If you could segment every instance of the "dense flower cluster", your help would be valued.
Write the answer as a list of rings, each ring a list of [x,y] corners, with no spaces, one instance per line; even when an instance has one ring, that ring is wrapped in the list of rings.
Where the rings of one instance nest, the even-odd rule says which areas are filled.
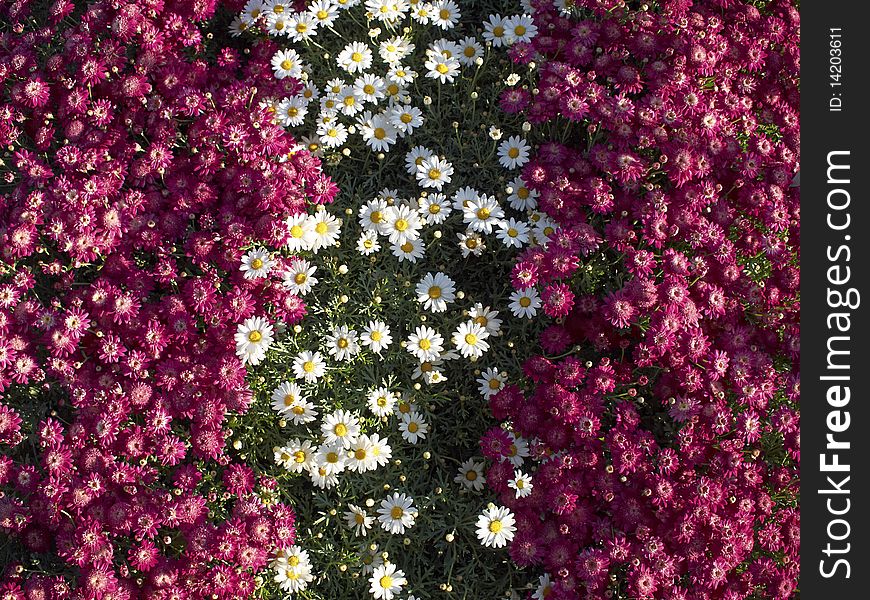
[[[320,164],[259,107],[261,97],[294,93],[296,82],[274,80],[268,63],[276,48],[264,41],[244,55],[224,47],[209,48],[207,27],[216,7],[215,0],[152,0],[83,3],[11,1],[0,8],[0,141],[5,148],[0,168],[0,425],[0,530],[32,553],[41,573],[28,578],[32,563],[11,563],[0,591],[3,598],[136,598],[142,589],[152,598],[242,597],[254,590],[254,573],[268,563],[270,551],[294,542],[294,513],[272,500],[274,481],[256,478],[251,469],[225,452],[227,414],[245,412],[252,398],[232,336],[238,324],[254,316],[294,322],[306,312],[303,301],[288,289],[243,276],[238,263],[253,238],[283,245],[289,236],[288,217],[304,212],[308,202],[327,203],[336,191],[320,170]]]
[[[505,110],[523,110],[535,124],[561,117],[575,134],[573,142],[544,144],[523,172],[527,182],[540,193],[539,207],[562,225],[547,247],[526,250],[512,272],[515,287],[539,289],[545,313],[556,320],[541,337],[545,355],[526,362],[529,390],[510,385],[490,399],[493,413],[529,439],[537,465],[532,493],[520,499],[507,484],[514,471],[493,431],[481,443],[493,463],[486,475],[487,483],[515,513],[517,531],[509,550],[516,563],[545,569],[534,598],[560,599],[607,596],[681,599],[791,597],[797,582],[799,541],[798,488],[799,447],[798,191],[790,186],[798,162],[798,12],[788,1],[757,3],[672,1],[632,9],[614,1],[532,2],[539,35],[529,44],[511,48],[512,59],[521,63],[537,56],[541,76],[537,90],[508,90],[502,98]],[[592,263],[602,259],[618,266],[613,281],[589,281]]]

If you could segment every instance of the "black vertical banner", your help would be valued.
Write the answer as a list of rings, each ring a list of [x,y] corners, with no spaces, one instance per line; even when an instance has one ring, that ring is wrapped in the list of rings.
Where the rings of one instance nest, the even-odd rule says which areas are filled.
[[[869,532],[867,526],[870,497],[870,420],[865,375],[870,369],[866,349],[869,343],[867,311],[870,307],[870,219],[867,208],[870,167],[868,160],[868,99],[865,92],[870,56],[870,35],[861,21],[866,3],[809,1],[801,3],[801,384],[801,437],[803,449],[801,467],[801,597],[812,600],[819,598],[867,598]]]

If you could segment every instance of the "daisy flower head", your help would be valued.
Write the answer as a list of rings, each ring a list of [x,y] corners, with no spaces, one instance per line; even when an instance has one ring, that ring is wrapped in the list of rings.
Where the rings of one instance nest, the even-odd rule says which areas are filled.
[[[458,43],[459,47],[459,51],[456,58],[464,66],[470,66],[475,64],[475,61],[483,56],[483,48],[475,37],[467,36]]]
[[[351,74],[364,72],[371,67],[373,58],[371,49],[362,42],[355,41],[347,45],[337,56],[337,62],[340,67]]]
[[[406,204],[401,204],[388,207],[384,212],[384,220],[379,230],[383,235],[388,236],[389,241],[393,244],[402,244],[407,241],[418,239],[423,225],[418,212],[410,207]]]
[[[406,530],[414,525],[417,512],[413,504],[413,499],[405,494],[394,492],[380,502],[380,507],[377,511],[378,515],[378,519],[383,529],[392,534],[404,534]]]
[[[301,389],[297,384],[285,381],[273,390],[271,396],[273,410],[280,414],[284,415],[290,413],[293,406],[298,402],[306,399]]]
[[[424,256],[425,250],[422,240],[418,238],[412,240],[408,240],[401,244],[396,243],[391,245],[392,254],[399,259],[399,262],[407,261],[413,263]]]
[[[501,334],[501,330],[502,320],[498,318],[499,312],[491,309],[489,306],[485,306],[478,301],[469,312],[469,316],[472,321],[484,328],[491,335],[496,336]]]
[[[464,259],[471,255],[480,256],[486,248],[483,238],[476,232],[472,230],[465,231],[467,232],[457,234],[459,239],[458,244]]]
[[[289,217],[286,221],[286,229],[288,233],[285,246],[290,252],[296,252],[310,250],[314,242],[315,236],[312,224],[308,217],[307,213],[303,212]]]
[[[358,96],[365,102],[376,103],[385,97],[385,89],[386,85],[384,79],[376,75],[370,73],[366,73],[358,77],[354,82],[354,89]]]
[[[483,24],[484,28],[483,37],[486,42],[497,48],[506,45],[508,37],[507,19],[501,15],[496,14],[489,16],[487,20]]]
[[[419,440],[426,438],[429,430],[429,425],[418,412],[412,411],[411,413],[403,414],[399,423],[399,428],[402,438],[406,441],[412,444],[417,444]]]
[[[356,115],[364,110],[364,102],[354,87],[350,85],[345,85],[335,96],[336,105],[341,114],[352,117]]]
[[[539,577],[539,582],[532,596],[532,600],[545,600],[549,597],[553,590],[552,582],[550,578],[549,574],[545,573]]]
[[[422,112],[419,108],[409,105],[394,105],[389,112],[389,121],[391,125],[403,135],[409,135],[413,133],[416,128],[421,127],[424,121]]]
[[[514,180],[511,181],[508,187],[508,201],[511,207],[519,211],[534,210],[537,206],[537,199],[540,195],[538,191],[528,188],[526,183],[521,176],[517,176]]]
[[[427,55],[433,54],[442,56],[445,58],[456,58],[459,53],[460,45],[450,39],[442,38],[433,42],[432,42],[427,50]]]
[[[365,6],[375,19],[387,23],[393,23],[405,18],[409,10],[410,6],[406,0],[366,0]]]
[[[504,211],[495,198],[482,193],[477,200],[469,201],[463,209],[463,220],[471,230],[488,234],[492,233],[494,228],[499,226],[504,216]]]
[[[326,364],[320,352],[304,351],[294,358],[291,366],[295,379],[302,379],[307,383],[314,383],[325,374],[326,368]]]
[[[314,457],[314,467],[321,468],[329,475],[337,475],[344,471],[346,466],[346,455],[342,442],[325,443],[319,447]]]
[[[541,300],[536,288],[524,288],[513,292],[510,296],[510,302],[509,307],[514,316],[521,318],[532,318],[537,314],[537,310],[541,307]]]
[[[455,191],[452,197],[452,205],[455,210],[462,211],[468,207],[471,202],[475,202],[479,200],[481,195],[478,190],[469,186],[465,186]]]
[[[409,175],[415,175],[420,167],[421,167],[424,161],[433,157],[434,153],[429,149],[420,145],[414,147],[406,153],[405,161],[406,169]]]
[[[379,354],[392,343],[391,330],[387,324],[379,320],[375,320],[368,323],[364,328],[360,339],[363,345],[367,346],[374,352]]]
[[[476,381],[478,384],[478,388],[482,396],[486,399],[488,399],[502,389],[505,383],[505,378],[496,368],[488,368],[482,372],[480,377]]]
[[[358,340],[358,334],[355,330],[350,329],[346,326],[338,326],[325,339],[329,354],[339,361],[346,361],[351,359],[359,353],[360,348]]]
[[[286,14],[294,9],[292,5],[288,0],[264,0],[263,7],[265,11],[275,14]]]
[[[505,169],[514,169],[524,166],[529,160],[531,147],[525,140],[518,136],[511,136],[506,140],[502,141],[498,150],[499,162]]]
[[[300,96],[294,96],[290,98],[284,98],[278,105],[276,111],[276,118],[284,127],[293,126],[298,126],[302,124],[308,112],[308,103]]]
[[[321,142],[325,147],[334,148],[343,145],[348,137],[348,132],[347,127],[342,123],[334,120],[331,122],[318,124],[316,132],[319,137]],[[330,100],[327,97],[325,101]]]
[[[384,199],[376,198],[367,202],[360,207],[358,215],[359,225],[366,231],[378,231],[385,226],[385,212],[388,207],[388,203]]]
[[[236,353],[244,364],[257,365],[264,359],[267,351],[274,339],[273,327],[264,317],[252,317],[239,324],[235,335],[236,347]]]
[[[316,0],[308,6],[308,14],[312,16],[317,27],[331,27],[339,15],[339,6],[331,0]]]
[[[460,62],[454,57],[447,58],[441,53],[436,54],[434,53],[429,56],[424,65],[427,70],[426,76],[430,78],[439,80],[441,84],[448,83],[453,83],[460,71]]]
[[[530,230],[528,226],[525,222],[519,221],[511,217],[506,221],[502,221],[499,226],[497,236],[501,242],[505,244],[505,246],[515,248],[520,248],[529,242],[529,234]]]
[[[473,321],[469,321],[460,324],[453,334],[452,341],[462,356],[470,359],[475,360],[481,356],[489,349],[489,343],[485,340],[489,337],[489,333],[482,327]]]
[[[317,450],[307,439],[303,441],[297,438],[293,438],[286,445],[276,450],[275,457],[276,463],[280,465],[290,472],[299,473],[310,468],[313,464],[314,456]]]
[[[349,411],[340,409],[326,416],[321,426],[321,430],[326,444],[334,443],[338,443],[342,444],[344,448],[349,448],[356,441],[360,434],[360,422],[358,417]]]
[[[364,141],[371,149],[377,152],[388,152],[393,145],[395,144],[400,133],[394,126],[387,115],[381,113],[372,117],[365,122],[360,124],[361,134]]]
[[[484,474],[485,470],[485,466],[483,462],[479,462],[471,458],[463,462],[460,466],[457,474],[454,479],[455,482],[460,484],[466,489],[477,491],[481,491],[485,485],[486,481]]]
[[[269,34],[274,36],[289,35],[289,20],[286,14],[269,13],[266,19],[266,27]]]
[[[387,79],[392,83],[403,86],[413,82],[417,76],[417,72],[406,66],[399,63],[396,63],[391,65],[387,73]]]
[[[375,433],[367,438],[368,446],[368,451],[373,462],[372,469],[385,466],[392,457],[392,451],[391,447],[386,439],[381,439],[379,435]]]
[[[529,496],[532,491],[533,485],[531,477],[520,470],[515,470],[513,478],[508,483],[508,487],[514,490],[516,498],[523,498]]]
[[[353,532],[355,536],[366,536],[368,531],[372,526],[374,519],[365,509],[350,503],[347,504],[348,510],[344,512],[344,516],[347,527]]]
[[[244,278],[249,280],[257,278],[265,278],[271,269],[276,263],[270,256],[268,251],[264,249],[254,249],[245,254],[241,262],[240,269],[244,274]]]
[[[558,228],[558,224],[546,215],[543,215],[534,225],[533,236],[536,243],[545,247],[549,242],[551,238]]]
[[[313,276],[318,268],[305,259],[297,258],[290,263],[288,270],[284,274],[284,286],[297,295],[306,295],[319,280]]]
[[[394,564],[390,563],[386,563],[376,568],[369,579],[370,587],[370,592],[376,600],[391,600],[402,591],[403,586],[407,585],[407,580],[403,571],[396,568]]]
[[[531,15],[527,14],[523,14],[510,17],[505,22],[506,35],[508,43],[511,44],[518,42],[522,42],[529,43],[537,35],[538,30]]]
[[[433,16],[433,5],[429,3],[418,0],[412,0],[411,5],[411,16],[412,20],[422,25],[426,25],[429,24]]]
[[[372,413],[379,417],[392,416],[397,400],[396,396],[391,391],[384,387],[373,389],[367,396],[367,406]]]
[[[279,552],[279,556],[276,560],[274,566],[276,573],[274,577],[275,582],[279,584],[282,590],[288,593],[296,593],[305,589],[314,578],[311,569],[311,564],[307,552],[300,547],[294,545],[287,549]]]
[[[449,29],[454,28],[461,16],[458,5],[452,0],[437,0],[433,5],[434,13],[432,17],[433,23],[442,29]]]
[[[440,193],[432,193],[420,198],[418,202],[418,210],[422,219],[429,225],[438,225],[444,222],[448,217],[452,209],[450,203],[445,195]]]
[[[520,467],[524,463],[524,459],[530,456],[529,446],[527,441],[523,438],[514,434],[513,432],[509,432],[511,443],[508,448],[507,453],[507,460],[515,467]]]
[[[320,210],[310,217],[314,238],[312,245],[312,251],[316,254],[320,249],[335,246],[338,242],[341,230],[341,226],[340,221],[326,210]]]
[[[476,529],[477,536],[483,545],[487,547],[504,547],[509,542],[513,540],[516,529],[515,524],[515,519],[513,513],[507,507],[500,507],[490,504],[479,517],[476,524],[477,530]]]
[[[264,4],[263,0],[249,0],[247,1],[239,18],[245,23],[249,25],[254,23],[259,18],[264,15]]]
[[[338,474],[331,471],[322,465],[313,463],[307,472],[313,484],[317,487],[323,489],[329,489],[335,487],[339,481]]]
[[[409,335],[406,345],[406,350],[416,357],[421,362],[428,361],[430,362],[438,358],[443,350],[444,338],[433,329],[427,326],[417,326],[414,333]]]
[[[379,54],[383,61],[391,65],[401,62],[404,58],[408,56],[413,52],[415,48],[414,44],[410,43],[407,39],[400,36],[394,36],[381,41],[378,48]]]
[[[282,79],[290,77],[297,78],[301,77],[302,73],[302,60],[296,51],[292,49],[284,49],[276,52],[271,59],[271,64],[274,74],[277,79]]]
[[[364,256],[368,256],[377,252],[381,249],[380,243],[377,237],[377,233],[373,231],[363,231],[357,241],[356,248],[359,253]]]
[[[305,41],[316,35],[317,29],[321,23],[313,14],[306,12],[301,12],[290,15],[287,20],[287,34],[291,40],[298,42]]]
[[[349,470],[360,473],[376,469],[379,465],[377,459],[380,451],[372,442],[368,436],[361,434],[348,451],[346,464]]]
[[[416,171],[416,178],[419,185],[424,188],[434,188],[438,191],[441,191],[444,185],[451,182],[451,176],[454,172],[453,165],[449,162],[436,156],[431,156],[421,162]]]
[[[420,282],[416,286],[417,299],[423,306],[425,310],[430,310],[434,313],[445,312],[447,309],[447,304],[455,301],[455,284],[448,276],[441,272],[435,273],[427,273]]]

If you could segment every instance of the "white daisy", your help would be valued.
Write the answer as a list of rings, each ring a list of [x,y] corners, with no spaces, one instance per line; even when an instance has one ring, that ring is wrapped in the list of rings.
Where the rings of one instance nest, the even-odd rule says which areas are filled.
[[[423,63],[427,70],[426,76],[430,78],[439,80],[441,84],[448,83],[453,83],[460,70],[460,64],[457,58],[450,58],[444,57],[443,54],[433,54]]]
[[[455,191],[452,197],[452,205],[455,210],[462,211],[468,207],[471,202],[477,202],[480,198],[480,192],[474,188],[466,186]]]
[[[249,25],[255,22],[259,17],[264,16],[264,11],[263,7],[264,3],[263,0],[248,0],[243,9],[240,18],[243,22]]]
[[[531,494],[533,486],[532,479],[529,475],[525,474],[520,470],[515,470],[513,478],[508,483],[508,487],[515,490],[516,498],[524,498]]]
[[[530,318],[534,317],[541,306],[541,301],[538,293],[535,288],[524,288],[513,292],[510,296],[510,302],[509,307],[514,316],[521,318]]]
[[[272,326],[264,317],[252,317],[239,324],[235,334],[236,348],[236,353],[244,364],[257,365],[264,359],[267,351],[274,339]]]
[[[476,525],[477,527],[477,535],[483,545],[489,547],[503,547],[514,538],[515,531],[516,531],[514,515],[507,507],[500,507],[490,504],[478,518]]]
[[[306,295],[319,280],[313,276],[318,268],[305,259],[297,258],[290,263],[288,270],[284,274],[284,286],[297,295]]]
[[[486,248],[483,238],[477,233],[471,230],[469,230],[464,233],[457,234],[459,239],[459,246],[463,257],[466,258],[471,255],[480,256]]]
[[[366,510],[348,502],[348,510],[344,512],[344,515],[347,527],[357,536],[366,536],[367,530],[371,528],[374,518],[368,514]]]
[[[496,368],[489,368],[482,372],[480,377],[476,381],[479,387],[478,388],[482,396],[487,399],[502,389],[505,383],[505,379]]]
[[[370,48],[361,42],[356,41],[349,44],[338,54],[337,61],[340,67],[350,73],[364,72],[371,67],[373,56]]]
[[[468,36],[462,39],[459,43],[459,51],[457,55],[457,59],[463,66],[470,66],[474,64],[477,59],[483,56],[483,49],[482,47],[475,37]]]
[[[342,123],[335,121],[330,123],[322,123],[317,126],[316,132],[319,137],[321,142],[325,147],[332,148],[340,146],[347,140],[348,134],[346,126]]]
[[[388,203],[381,199],[374,199],[367,202],[360,207],[358,215],[360,226],[366,231],[377,231],[382,227],[385,222],[384,214],[388,207]]]
[[[501,330],[502,320],[498,318],[499,311],[491,310],[489,306],[485,306],[478,301],[469,312],[469,317],[477,324],[485,328],[490,335],[496,336],[501,334]]]
[[[339,481],[338,474],[329,471],[328,469],[321,465],[312,464],[308,471],[309,476],[313,484],[317,487],[323,489],[329,489],[336,486]]]
[[[302,73],[302,62],[300,57],[296,51],[292,49],[284,49],[276,52],[271,59],[271,66],[277,79],[283,79],[288,77],[297,78],[301,77]]]
[[[418,259],[423,257],[425,253],[423,242],[419,239],[409,240],[401,244],[392,244],[391,247],[392,254],[399,259],[399,262],[407,261],[412,263],[416,263]]]
[[[412,20],[423,25],[429,24],[434,14],[433,6],[428,3],[417,0],[411,2],[412,7],[411,10],[411,15]]]
[[[365,5],[369,12],[378,20],[389,23],[395,22],[404,18],[407,14],[410,7],[407,0],[366,0]]]
[[[283,415],[288,414],[295,403],[300,400],[305,400],[305,397],[299,385],[285,381],[274,389],[271,395],[272,405],[273,410]]]
[[[298,546],[293,546],[278,553],[279,558],[274,561],[274,568],[276,572],[273,580],[287,593],[296,593],[305,589],[314,578],[307,552],[303,550]]]
[[[411,83],[417,77],[417,72],[409,67],[397,63],[390,66],[390,68],[387,73],[387,79],[391,82],[400,85],[405,85]]]
[[[379,354],[392,343],[391,331],[388,325],[382,321],[377,320],[375,321],[370,321],[364,329],[360,339],[363,345],[368,346],[374,352]]]
[[[405,494],[395,492],[380,502],[380,507],[377,511],[379,516],[378,519],[383,529],[392,534],[404,534],[406,529],[414,525],[417,512],[413,504],[413,499]]]
[[[507,247],[520,248],[529,242],[529,227],[525,222],[519,221],[511,217],[506,221],[502,221],[499,226],[497,236]]]
[[[274,14],[285,14],[293,10],[292,4],[287,0],[265,0],[263,7],[265,11],[271,12]]]
[[[376,103],[385,97],[385,89],[386,85],[384,79],[374,74],[366,73],[354,80],[354,89],[359,97],[367,102]]]
[[[406,350],[412,354],[420,361],[431,361],[437,359],[439,355],[443,350],[444,338],[433,329],[426,326],[418,326],[413,334],[409,335],[406,345]]]
[[[266,278],[271,268],[275,265],[275,261],[271,259],[268,251],[264,249],[255,249],[248,252],[242,259],[240,269],[244,274],[244,279]]]
[[[458,474],[454,479],[455,482],[460,484],[467,489],[471,489],[475,491],[481,491],[485,485],[486,481],[484,474],[485,466],[483,462],[476,461],[472,458],[469,458],[460,465]]]
[[[423,146],[416,146],[407,152],[405,161],[406,169],[409,175],[415,175],[425,160],[426,160],[434,156],[434,152]]]
[[[303,379],[308,383],[314,383],[325,374],[326,364],[320,352],[302,351],[293,361],[291,366],[296,379]]]
[[[399,36],[394,36],[381,41],[379,45],[379,55],[385,62],[392,65],[401,61],[412,53],[415,48],[414,44],[410,43],[407,39]]]
[[[452,335],[452,342],[464,358],[476,359],[489,349],[489,345],[486,341],[490,334],[482,327],[473,321],[469,321],[460,324]]]
[[[291,14],[287,21],[287,34],[291,40],[299,42],[308,40],[316,34],[319,22],[314,15],[307,13],[299,13]]]
[[[326,416],[321,426],[321,430],[326,444],[337,443],[342,444],[344,448],[349,448],[357,439],[360,434],[360,422],[358,417],[349,411],[340,409]]]
[[[440,55],[448,59],[457,57],[460,51],[460,46],[455,42],[442,37],[441,39],[434,41],[429,47],[427,51],[427,55],[431,54]]]
[[[437,225],[443,223],[448,217],[452,209],[449,202],[444,194],[438,193],[433,193],[420,198],[418,205],[418,210],[425,223],[431,225]]]
[[[346,85],[342,89],[335,97],[338,109],[345,116],[352,116],[356,115],[364,110],[364,102],[354,87],[350,85]]]
[[[548,244],[552,236],[556,231],[558,227],[557,223],[548,217],[544,215],[535,224],[533,235],[536,243],[544,246]]]
[[[315,0],[308,8],[308,12],[314,19],[318,27],[328,27],[332,25],[338,17],[338,6],[331,0]]]
[[[391,147],[395,144],[399,136],[399,132],[391,123],[387,115],[383,114],[375,115],[360,126],[361,134],[363,139],[370,148],[377,152],[388,152]]]
[[[318,449],[314,457],[314,463],[315,467],[324,469],[329,474],[339,474],[345,470],[346,464],[346,454],[341,441],[321,445]]]
[[[312,244],[312,251],[316,254],[320,249],[336,245],[339,239],[341,228],[340,221],[326,210],[320,210],[311,216],[312,226],[314,234],[314,240]]]
[[[461,16],[458,5],[452,0],[438,0],[433,4],[434,12],[432,19],[433,23],[443,29],[452,29],[457,23]]]
[[[500,47],[506,44],[508,38],[507,19],[498,14],[489,16],[488,20],[483,23],[484,28],[483,37],[485,41],[489,43],[494,47]]]
[[[407,414],[403,414],[399,424],[399,429],[404,440],[412,444],[416,444],[420,440],[426,438],[428,433],[428,425],[419,413],[412,412]]]
[[[526,14],[509,17],[505,23],[506,35],[510,44],[518,42],[523,42],[528,43],[537,35],[538,30],[531,15]]]
[[[498,150],[499,162],[505,169],[515,169],[523,166],[529,161],[531,147],[525,140],[518,136],[511,136],[506,140],[501,142]]]
[[[539,582],[532,596],[532,600],[545,600],[552,594],[552,583],[549,574],[545,573],[539,577]]]
[[[356,246],[357,250],[361,255],[368,256],[379,251],[381,248],[380,244],[377,238],[377,233],[372,231],[363,231],[359,238],[358,238]]]
[[[500,224],[504,216],[504,210],[495,199],[485,194],[481,194],[477,200],[468,202],[467,206],[463,210],[463,220],[471,230],[488,234],[492,233],[493,229]]]
[[[376,416],[381,417],[392,415],[397,401],[396,396],[391,391],[384,387],[380,387],[370,391],[367,397],[367,406]]]
[[[358,334],[355,330],[350,329],[346,326],[338,326],[325,338],[329,354],[339,361],[344,361],[349,360],[358,354],[360,349],[358,341]]]
[[[371,593],[376,600],[392,600],[395,596],[401,592],[403,587],[408,583],[403,571],[398,569],[391,563],[387,563],[376,568],[369,579]]]
[[[415,175],[419,185],[424,188],[434,188],[440,192],[444,185],[451,182],[451,176],[454,172],[453,165],[448,161],[441,159],[436,156],[432,156],[424,159],[418,167]]]
[[[392,456],[392,451],[391,447],[386,439],[381,439],[379,435],[375,433],[368,437],[369,450],[371,458],[374,462],[372,469],[385,466],[390,460]]]
[[[403,134],[408,135],[412,134],[415,129],[423,125],[424,119],[422,115],[422,111],[418,108],[410,105],[396,105],[389,111],[389,120],[390,124]]]
[[[320,93],[317,87],[313,82],[309,81],[297,94],[297,98],[298,97],[305,102],[308,103],[312,102],[318,99]]]
[[[435,273],[427,273],[416,287],[417,300],[422,304],[424,309],[430,310],[434,313],[445,312],[447,309],[447,304],[455,301],[455,284],[448,276],[441,272]]]
[[[380,451],[376,449],[368,436],[364,435],[360,435],[356,441],[351,446],[347,453],[346,465],[349,470],[360,473],[376,469],[378,466],[377,457]]]
[[[509,191],[508,201],[511,207],[519,211],[533,210],[537,205],[537,199],[540,195],[538,191],[528,188],[525,182],[521,176],[517,176],[514,180],[511,181],[508,187]]]
[[[285,245],[288,250],[293,253],[301,251],[310,250],[313,244],[315,237],[312,222],[308,219],[308,215],[303,212],[289,217],[286,221],[286,229],[288,233],[287,240]]]
[[[388,207],[384,212],[384,220],[378,231],[384,235],[387,235],[391,243],[400,245],[408,241],[419,238],[423,224],[416,210],[412,210],[409,206],[402,204],[401,205]]]
[[[508,432],[512,442],[508,449],[507,458],[510,463],[515,467],[520,467],[524,463],[524,459],[530,456],[529,446],[527,441],[523,438],[514,434],[513,432]]]
[[[286,127],[291,126],[298,126],[303,123],[308,111],[307,102],[303,100],[301,96],[294,96],[290,98],[284,98],[278,105],[276,111],[276,118],[280,124]]]
[[[307,440],[302,441],[298,438],[293,438],[286,445],[276,450],[275,455],[276,462],[290,472],[299,473],[310,468],[313,463],[313,459],[317,449]]]
[[[287,16],[288,15],[271,13],[268,16],[266,20],[266,27],[269,34],[275,36],[289,35],[289,20]]]

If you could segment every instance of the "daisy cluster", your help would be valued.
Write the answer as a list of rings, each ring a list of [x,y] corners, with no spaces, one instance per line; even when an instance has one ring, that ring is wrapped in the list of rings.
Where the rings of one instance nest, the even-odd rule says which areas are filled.
[[[557,121],[569,135],[542,145],[522,173],[539,195],[539,206],[561,226],[548,247],[525,249],[512,271],[515,289],[539,289],[545,315],[553,319],[540,339],[544,354],[525,362],[526,382],[508,386],[489,399],[494,416],[530,439],[535,486],[529,497],[516,498],[506,462],[494,462],[486,473],[487,484],[514,513],[516,531],[509,551],[517,565],[544,570],[533,598],[566,599],[604,597],[696,599],[791,598],[796,594],[800,548],[799,481],[799,189],[791,184],[799,165],[798,108],[798,11],[790,3],[664,2],[656,9],[590,1],[563,3],[534,0],[533,15],[541,34],[526,48],[511,48],[515,62],[537,58],[539,81],[528,96],[506,91],[502,101],[537,124]],[[495,444],[490,432],[480,442],[488,458],[507,456],[505,439]]]

